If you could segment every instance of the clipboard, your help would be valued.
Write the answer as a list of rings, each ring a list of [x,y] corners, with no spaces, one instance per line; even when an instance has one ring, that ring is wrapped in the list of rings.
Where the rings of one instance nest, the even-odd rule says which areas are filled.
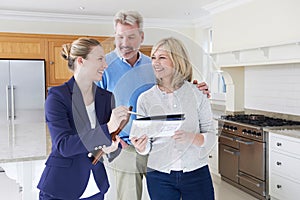
[[[170,114],[166,115],[159,115],[145,117],[135,119],[137,120],[154,120],[169,121],[179,120],[183,120],[185,119],[184,114]]]
[[[179,130],[184,120],[185,119],[184,114],[170,114],[168,115],[163,115],[151,116],[137,119],[132,121],[132,124],[129,137],[130,139],[133,137],[138,137],[138,138],[145,134],[150,138],[151,137],[170,137],[174,135],[176,130]]]

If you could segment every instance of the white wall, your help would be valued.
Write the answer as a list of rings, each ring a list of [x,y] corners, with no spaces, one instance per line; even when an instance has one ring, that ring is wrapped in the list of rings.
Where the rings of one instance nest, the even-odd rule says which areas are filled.
[[[300,116],[300,78],[300,62],[295,64],[276,65],[262,66],[253,66],[245,67],[245,108],[250,109],[266,111],[288,114],[296,115]]]
[[[6,20],[0,19],[0,32],[9,32],[26,33],[30,33],[53,34],[60,34],[83,35],[87,35],[94,36],[92,35],[111,36],[113,33],[113,26],[111,22],[111,24],[105,23],[94,24],[70,22],[45,21],[31,21],[23,20],[25,21],[17,20]]]
[[[288,43],[300,40],[300,28],[299,24],[300,14],[299,10],[300,6],[300,0],[254,0],[249,3],[244,4],[238,7],[216,14],[213,18],[213,52],[221,52],[265,46],[267,46],[275,44]]]

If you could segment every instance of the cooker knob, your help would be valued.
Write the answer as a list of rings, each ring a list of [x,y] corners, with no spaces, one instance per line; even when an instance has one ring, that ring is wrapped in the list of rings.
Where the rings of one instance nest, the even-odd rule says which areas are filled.
[[[259,132],[258,131],[257,136],[262,136],[262,134],[263,133]]]
[[[251,135],[249,134],[251,134],[251,130],[247,130],[247,134]]]
[[[257,136],[257,132],[255,131],[253,131],[252,134],[253,136]]]
[[[245,128],[244,130],[243,128],[242,133],[245,134],[247,130]]]

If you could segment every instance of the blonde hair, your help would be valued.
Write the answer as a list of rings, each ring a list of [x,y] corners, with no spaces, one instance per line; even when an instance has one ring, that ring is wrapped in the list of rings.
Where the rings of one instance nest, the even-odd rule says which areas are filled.
[[[143,18],[139,12],[130,10],[126,11],[124,10],[122,10],[115,14],[114,19],[114,27],[115,29],[118,23],[125,25],[127,24],[132,25],[137,24],[139,28],[140,31],[143,31]]]
[[[185,81],[189,81],[189,83],[192,79],[192,66],[186,49],[183,43],[179,40],[172,37],[170,37],[161,40],[154,45],[151,52],[151,58],[155,52],[159,49],[161,49],[165,50],[168,54],[174,66],[174,74],[173,78],[172,83],[171,82],[173,88],[179,88],[184,82]],[[161,81],[161,80],[157,79],[157,84],[160,85]]]
[[[95,46],[102,46],[99,41],[96,40],[91,38],[80,38],[72,42],[72,44],[69,43],[62,45],[61,55],[64,59],[68,61],[68,66],[70,70],[74,71],[74,63],[77,57],[79,57],[79,56],[85,59],[86,59],[88,55]]]

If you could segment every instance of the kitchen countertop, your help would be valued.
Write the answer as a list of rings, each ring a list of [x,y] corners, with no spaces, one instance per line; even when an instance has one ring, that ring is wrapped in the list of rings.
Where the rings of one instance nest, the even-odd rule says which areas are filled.
[[[283,135],[291,137],[298,138],[300,139],[300,126],[285,126],[283,127],[278,127],[264,128],[265,131],[271,132],[276,134]]]
[[[39,123],[29,123],[0,126],[0,163],[16,162],[23,161],[41,160],[46,159],[50,151],[51,145],[51,141],[46,123],[41,122]]]

